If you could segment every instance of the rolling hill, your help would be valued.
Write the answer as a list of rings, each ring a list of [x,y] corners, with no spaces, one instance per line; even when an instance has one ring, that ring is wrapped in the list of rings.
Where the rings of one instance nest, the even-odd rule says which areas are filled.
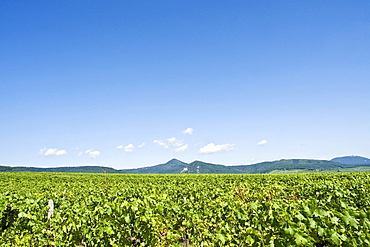
[[[340,172],[363,171],[369,171],[370,167],[370,159],[359,156],[346,156],[334,158],[330,161],[324,160],[302,159],[284,159],[276,161],[258,163],[250,165],[240,165],[228,166],[217,164],[208,163],[200,161],[194,161],[190,163],[186,163],[176,159],[172,159],[166,163],[152,166],[132,169],[126,169],[118,170],[110,167],[94,166],[66,167],[43,168],[31,167],[20,167],[0,166],[0,172],[55,172],[78,173],[120,173],[143,174],[223,174],[256,174],[271,173],[326,172]]]
[[[370,165],[370,159],[364,157],[358,156],[354,156],[355,155],[351,156],[347,156],[334,158],[329,161],[340,163],[342,164],[355,165]]]
[[[196,161],[189,163],[182,162],[176,159],[172,159],[168,163],[148,167],[133,169],[128,169],[122,170],[128,173],[141,174],[178,174],[182,173],[193,174],[247,174],[268,173],[276,171],[284,171],[299,170],[302,172],[335,172],[339,170],[364,166],[364,164],[346,164],[324,160],[302,159],[286,159],[275,161],[265,162],[249,165],[227,166],[223,165],[207,163],[200,161]]]

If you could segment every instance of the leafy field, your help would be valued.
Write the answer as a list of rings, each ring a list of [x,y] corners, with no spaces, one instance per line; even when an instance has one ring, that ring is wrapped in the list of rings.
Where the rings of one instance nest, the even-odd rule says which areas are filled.
[[[186,238],[192,246],[370,246],[370,173],[310,174],[248,175],[156,175],[82,174],[40,173],[0,173],[0,246],[182,246]],[[54,203],[54,211],[52,216],[47,202],[52,199]]]

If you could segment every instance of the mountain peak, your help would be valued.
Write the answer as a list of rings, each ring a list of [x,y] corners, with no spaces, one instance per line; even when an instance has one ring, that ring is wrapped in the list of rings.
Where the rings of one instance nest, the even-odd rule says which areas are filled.
[[[169,164],[182,165],[186,164],[186,163],[179,160],[175,158],[172,159],[166,163],[164,164]]]
[[[175,158],[172,159],[166,163],[170,162],[174,162],[181,161]]]

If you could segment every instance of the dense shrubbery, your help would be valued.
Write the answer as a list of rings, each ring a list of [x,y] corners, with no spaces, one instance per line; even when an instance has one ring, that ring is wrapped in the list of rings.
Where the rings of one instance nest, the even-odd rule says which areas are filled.
[[[181,246],[185,237],[189,239],[192,246],[333,246],[361,246],[370,245],[370,206],[369,189],[370,177],[369,173],[349,174],[258,175],[110,175],[35,173],[0,173],[0,245],[5,246]],[[49,199],[54,200],[54,215],[48,221]]]

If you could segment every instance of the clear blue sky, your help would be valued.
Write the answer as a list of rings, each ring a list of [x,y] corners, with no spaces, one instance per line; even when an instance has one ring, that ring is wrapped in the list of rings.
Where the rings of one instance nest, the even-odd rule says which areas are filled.
[[[93,164],[121,168],[128,168],[155,165],[176,158],[186,162],[197,160],[222,164],[249,164],[267,160],[290,158],[330,159],[334,157],[354,154],[370,157],[370,1],[349,1],[23,1],[0,1],[0,164],[14,166],[32,166],[49,167]]]

